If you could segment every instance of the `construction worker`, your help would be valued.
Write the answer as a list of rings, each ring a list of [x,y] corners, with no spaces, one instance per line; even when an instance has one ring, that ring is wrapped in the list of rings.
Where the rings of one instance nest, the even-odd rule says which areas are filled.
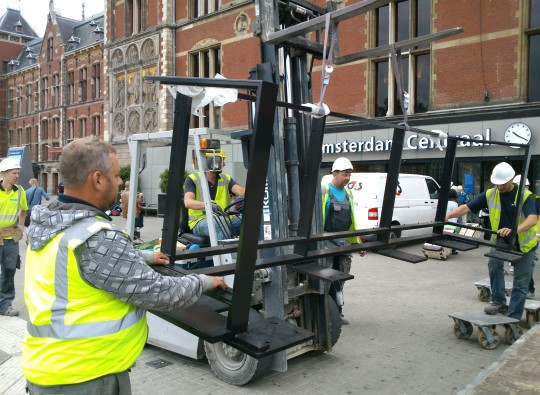
[[[482,192],[476,199],[455,209],[446,215],[446,221],[464,215],[471,211],[476,213],[484,207],[488,207],[491,226],[491,229],[497,233],[492,235],[492,241],[499,248],[517,248],[523,255],[521,259],[514,263],[514,277],[513,286],[507,316],[520,320],[523,314],[524,306],[532,272],[537,244],[536,232],[538,219],[534,199],[530,191],[525,190],[522,198],[523,204],[517,226],[517,238],[515,246],[509,244],[509,239],[516,214],[518,187],[513,182],[515,171],[508,163],[502,162],[494,167],[490,178],[495,187]],[[500,259],[490,257],[488,263],[490,282],[492,293],[492,304],[483,310],[488,314],[505,313],[506,298],[505,294],[504,261]],[[491,250],[495,251],[495,247]]]
[[[3,179],[0,183],[0,264],[1,268],[0,283],[0,315],[13,316],[18,316],[20,312],[12,307],[12,303],[15,297],[15,293],[14,278],[17,267],[20,267],[19,246],[18,242],[22,239],[25,220],[28,208],[26,196],[24,189],[17,182],[19,178],[21,168],[18,161],[10,157],[3,159],[0,163],[0,175]]]
[[[206,154],[206,163],[205,174],[208,185],[212,207],[217,240],[222,240],[231,238],[239,234],[241,222],[240,218],[236,216],[227,217],[223,211],[232,201],[231,196],[244,196],[245,192],[245,188],[234,181],[229,174],[222,173],[222,170],[225,165],[225,155],[221,152],[211,152]],[[193,233],[198,236],[209,236],[207,217],[205,211],[205,204],[203,200],[201,186],[200,173],[197,172],[186,177],[184,184],[184,204],[188,211],[188,224]],[[228,220],[223,221],[224,217]]]
[[[332,181],[323,189],[322,206],[324,229],[325,232],[336,232],[356,229],[353,200],[350,190],[346,187],[349,182],[353,169],[352,163],[346,157],[340,157],[335,160],[332,166]],[[343,291],[344,282],[333,282],[329,293],[336,303],[340,312],[341,318],[341,323],[346,326],[349,322],[344,317],[342,309],[344,304]],[[332,268],[349,274],[351,268],[352,256],[348,254],[332,257]],[[327,247],[333,247],[361,243],[359,237],[354,236],[346,239],[333,239],[326,242]],[[361,251],[359,255],[364,256],[366,251]]]
[[[122,181],[116,152],[113,146],[93,136],[75,140],[64,147],[60,160],[59,170],[65,185],[65,192],[48,206],[34,206],[37,212],[28,230],[29,245],[26,257],[25,284],[25,302],[28,309],[29,320],[22,350],[22,371],[27,380],[27,392],[31,394],[67,393],[74,394],[131,394],[129,371],[144,347],[148,334],[145,309],[165,311],[186,307],[196,302],[202,293],[216,287],[226,288],[223,278],[192,274],[181,277],[166,277],[150,268],[150,264],[168,264],[168,257],[162,253],[145,251],[135,249],[127,234],[113,224],[105,213],[116,201],[118,188]]]

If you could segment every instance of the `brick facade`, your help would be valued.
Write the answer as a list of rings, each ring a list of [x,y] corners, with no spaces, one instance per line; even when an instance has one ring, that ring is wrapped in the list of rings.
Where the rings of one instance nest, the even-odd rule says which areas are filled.
[[[9,118],[8,129],[15,131],[23,127],[23,143],[31,144],[34,160],[43,165],[42,171],[52,178],[55,171],[55,158],[43,151],[43,145],[63,145],[69,140],[67,127],[70,120],[76,121],[75,130],[79,128],[80,119],[102,115],[100,135],[117,146],[122,164],[128,164],[129,158],[126,141],[130,134],[146,131],[170,130],[172,126],[172,98],[164,87],[145,82],[144,77],[150,75],[197,76],[202,70],[195,70],[194,56],[207,50],[217,51],[208,56],[220,57],[216,66],[226,78],[248,78],[250,69],[261,62],[262,43],[256,33],[258,22],[253,1],[223,1],[217,10],[210,9],[217,3],[211,1],[203,2],[210,8],[198,11],[193,6],[202,2],[176,0],[107,0],[104,15],[97,18],[106,35],[103,42],[99,41],[76,50],[66,50],[69,43],[60,25],[65,18],[57,17],[49,22],[42,41],[37,45],[39,57],[35,64],[8,74],[7,92],[39,82],[49,75],[49,97],[51,93],[51,80],[56,72],[61,76],[61,95],[65,95],[70,71],[74,72],[77,86],[79,69],[86,67],[89,82],[92,65],[100,64],[102,93],[100,98],[36,110],[30,113]],[[527,101],[529,1],[510,0],[506,2],[453,0],[409,0],[405,2],[389,2],[390,16],[397,13],[400,5],[407,4],[411,13],[410,32],[415,30],[416,7],[429,7],[429,31],[433,33],[459,26],[465,29],[464,33],[433,43],[425,49],[412,51],[409,72],[403,77],[410,79],[410,88],[414,93],[416,79],[421,71],[414,69],[418,54],[426,54],[428,59],[428,101],[423,111],[415,114],[414,106],[409,117],[423,119],[435,110],[438,114],[473,108],[488,111],[502,105],[518,106]],[[335,65],[325,99],[331,110],[366,117],[376,116],[377,68],[381,61],[391,64],[389,55]],[[371,11],[340,23],[337,57],[376,47],[377,11]],[[247,103],[241,101],[225,106],[216,122],[224,129],[246,128],[248,123]],[[311,81],[314,103],[320,94],[320,60],[314,60]],[[59,135],[50,126],[46,135],[34,129],[45,121],[56,117],[61,120]],[[47,61],[47,41],[52,36],[56,43],[52,61]],[[393,75],[389,74],[384,83],[388,84],[388,100],[394,100]],[[390,104],[386,115],[393,119],[395,108]],[[31,141],[25,141],[25,130],[31,126]],[[338,9],[350,5],[354,0],[337,3]],[[316,1],[314,5],[324,7],[324,1]],[[329,119],[327,123],[330,128],[336,119]]]
[[[8,107],[7,135],[10,146],[29,145],[32,161],[39,166],[40,171],[38,176],[41,185],[49,192],[54,192],[59,184],[58,163],[59,154],[50,148],[63,146],[73,139],[91,135],[104,136],[103,100],[105,93],[103,86],[103,15],[97,15],[82,21],[61,17],[52,8],[48,16],[48,22],[42,39],[36,39],[14,57],[16,64],[6,75],[8,98]]]

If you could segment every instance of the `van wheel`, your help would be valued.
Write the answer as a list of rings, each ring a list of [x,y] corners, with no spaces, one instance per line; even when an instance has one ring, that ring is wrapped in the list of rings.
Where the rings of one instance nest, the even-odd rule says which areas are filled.
[[[394,231],[390,230],[389,235],[389,239],[396,239],[401,237],[401,232],[399,231]]]

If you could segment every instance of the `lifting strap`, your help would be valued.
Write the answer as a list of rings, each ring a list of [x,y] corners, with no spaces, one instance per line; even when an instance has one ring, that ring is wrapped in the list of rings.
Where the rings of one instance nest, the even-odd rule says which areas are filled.
[[[338,23],[331,23],[331,12],[326,13],[325,26],[325,32],[323,48],[322,66],[321,75],[321,90],[318,104],[317,105],[317,111],[320,116],[327,115],[326,108],[324,108],[324,98],[327,87],[330,81],[330,77],[333,70],[333,66],[332,64],[333,60],[334,44],[337,38]],[[327,42],[330,41],[329,45],[328,58],[326,57],[327,53]]]

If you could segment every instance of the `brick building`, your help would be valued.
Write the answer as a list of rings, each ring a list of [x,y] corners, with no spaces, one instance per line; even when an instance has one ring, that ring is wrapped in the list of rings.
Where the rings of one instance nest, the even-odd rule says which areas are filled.
[[[23,17],[19,10],[11,9],[9,7],[0,19],[0,48],[2,67],[0,77],[0,156],[5,156],[7,152],[7,123],[7,96],[8,92],[6,88],[7,85],[5,75],[11,68],[13,64],[13,60],[17,58],[19,54],[31,41],[36,39],[38,36]]]
[[[262,61],[268,47],[261,39],[270,19],[263,13],[257,16],[258,1],[172,0],[106,0],[104,14],[93,20],[73,21],[51,14],[43,40],[32,42],[29,47],[38,57],[35,65],[28,63],[28,53],[20,52],[18,69],[9,73],[12,108],[30,94],[40,98],[46,93],[50,104],[45,108],[32,104],[32,112],[8,117],[11,143],[31,144],[35,160],[42,164],[49,186],[55,184],[55,156],[46,150],[47,146],[61,146],[69,140],[90,133],[100,134],[117,146],[122,163],[128,163],[127,139],[129,135],[143,131],[171,130],[172,126],[172,99],[164,87],[143,81],[146,75],[167,75],[213,77],[217,72],[228,78],[247,78],[252,68]],[[492,167],[504,156],[519,169],[518,151],[508,152],[486,144],[487,140],[505,140],[510,125],[520,122],[519,127],[530,130],[533,160],[529,175],[535,190],[540,188],[540,144],[535,143],[540,126],[540,79],[535,71],[540,63],[540,0],[479,1],[453,0],[401,0],[388,3],[340,23],[336,56],[345,56],[388,44],[459,26],[465,28],[463,33],[403,52],[400,57],[404,88],[409,94],[408,121],[412,125],[471,137],[471,144],[461,144],[458,150],[456,182],[472,181],[470,191],[474,193],[484,188]],[[400,122],[403,118],[389,54],[336,64],[324,101],[333,111]],[[352,121],[328,119],[322,166],[327,166],[339,155],[349,156],[358,171],[385,171],[391,131]],[[289,40],[276,55],[275,69],[281,73],[281,99],[298,103],[319,100],[320,61],[316,59],[321,55],[320,45],[312,45],[305,56],[304,48]],[[427,138],[409,134],[402,171],[440,176],[443,155]],[[191,124],[232,130],[248,127],[248,105],[241,101],[221,108],[206,108]],[[318,0],[310,4],[299,0],[298,4],[282,2],[275,18],[282,26],[299,22],[324,13],[325,2]],[[282,71],[292,67],[308,69],[312,78],[288,88]],[[60,87],[61,105],[52,107],[54,87]],[[106,94],[90,98],[90,91],[97,83]],[[86,78],[86,99],[78,98],[84,87]],[[356,2],[337,2],[338,9]],[[313,98],[309,98],[308,85],[313,87]],[[52,37],[54,44],[51,52],[47,44]],[[104,43],[96,35],[105,32]],[[47,61],[48,53],[56,61]],[[294,90],[304,90],[304,97]]]
[[[33,163],[39,164],[40,171],[39,176],[40,184],[49,192],[55,191],[59,183],[58,162],[61,147],[73,139],[91,135],[103,136],[103,115],[104,93],[102,84],[103,66],[104,15],[100,14],[81,20],[75,20],[63,17],[54,9],[54,1],[50,0],[46,28],[42,38],[38,38],[28,42],[23,50],[15,54],[9,63],[10,68],[5,76],[7,87],[7,141],[9,146],[29,145]]]

